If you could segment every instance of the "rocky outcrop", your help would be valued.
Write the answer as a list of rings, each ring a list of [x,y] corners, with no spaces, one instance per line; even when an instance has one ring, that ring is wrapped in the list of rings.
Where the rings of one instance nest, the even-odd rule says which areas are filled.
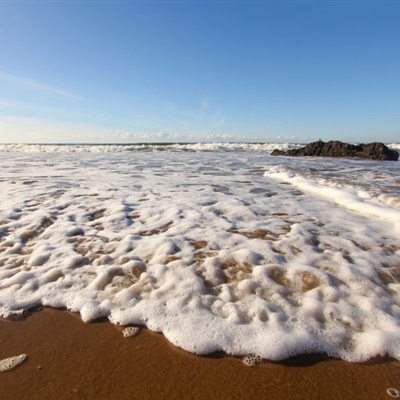
[[[382,143],[377,142],[366,144],[357,144],[357,145],[345,143],[338,141],[334,141],[324,142],[320,140],[319,141],[313,142],[301,148],[284,151],[276,149],[270,155],[279,156],[283,155],[288,156],[302,156],[325,157],[359,158],[375,160],[384,160],[397,161],[399,157],[399,152],[390,149]]]

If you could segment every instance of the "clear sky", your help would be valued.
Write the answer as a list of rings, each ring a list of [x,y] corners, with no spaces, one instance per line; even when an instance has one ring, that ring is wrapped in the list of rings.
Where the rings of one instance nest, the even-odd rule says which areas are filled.
[[[151,1],[0,1],[0,142],[46,142],[50,143],[168,141],[228,141],[305,142],[334,139],[357,142],[400,142],[400,1]]]

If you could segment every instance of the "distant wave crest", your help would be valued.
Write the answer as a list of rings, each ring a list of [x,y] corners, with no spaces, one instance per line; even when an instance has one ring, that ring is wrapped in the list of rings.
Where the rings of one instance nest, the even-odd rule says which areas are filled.
[[[238,151],[243,152],[264,152],[269,154],[275,149],[284,150],[295,149],[304,146],[304,144],[294,143],[224,143],[148,143],[126,144],[0,144],[0,152],[17,152],[54,153],[118,153],[134,151],[147,152],[158,152],[162,151],[175,152],[211,152],[215,151],[232,152]],[[391,149],[400,151],[400,143],[391,143],[386,145]]]
[[[251,151],[271,153],[275,149],[286,150],[301,147],[301,144],[287,143],[190,143],[162,144],[143,143],[139,144],[0,144],[0,152],[61,152],[59,153],[73,152],[108,153],[116,153],[134,151],[154,152],[163,151],[191,151],[195,152],[212,151]]]

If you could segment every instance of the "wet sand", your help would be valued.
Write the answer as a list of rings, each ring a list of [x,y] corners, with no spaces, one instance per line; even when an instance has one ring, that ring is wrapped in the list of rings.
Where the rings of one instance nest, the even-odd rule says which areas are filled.
[[[196,356],[170,345],[162,335],[144,329],[134,338],[124,338],[121,328],[106,322],[86,324],[81,321],[79,316],[65,311],[45,309],[18,321],[0,320],[0,359],[24,353],[28,354],[28,360],[14,370],[0,373],[0,399],[162,399],[336,399],[392,399],[386,392],[389,387],[400,389],[400,362],[393,360],[379,360],[361,365],[353,364],[319,355],[296,357],[281,363],[264,362],[254,367],[246,367],[239,358],[228,357],[220,354],[207,357]]]

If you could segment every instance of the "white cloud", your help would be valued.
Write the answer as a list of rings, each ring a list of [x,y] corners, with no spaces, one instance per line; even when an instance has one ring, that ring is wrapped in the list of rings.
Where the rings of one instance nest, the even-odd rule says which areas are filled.
[[[294,142],[298,139],[294,136],[272,135],[249,136],[251,135],[237,135],[224,132],[218,133],[200,133],[181,134],[171,133],[163,131],[149,132],[111,131],[111,130],[86,124],[78,124],[66,123],[30,118],[26,118],[0,115],[0,143],[133,143],[146,142],[150,143],[161,142],[187,142],[191,143],[208,142]]]
[[[259,137],[253,137],[242,135],[235,135],[226,133],[204,134],[173,134],[165,132],[156,132],[152,133],[148,132],[141,133],[125,132],[119,131],[114,134],[115,141],[128,143],[131,142],[147,142],[151,143],[158,142],[187,142],[191,143],[196,142],[262,142],[266,140]]]
[[[25,118],[0,115],[0,142],[3,143],[94,143],[109,142],[112,137],[112,133],[105,129],[82,124],[69,124],[30,118]]]
[[[282,142],[282,141],[289,142],[295,142],[299,140],[299,137],[292,135],[286,135],[288,136],[280,135],[275,135],[277,136],[272,136],[271,139]]]
[[[22,77],[0,70],[0,80],[30,89],[36,90],[37,91],[49,93],[64,97],[70,97],[75,98],[77,96],[69,92],[53,86],[46,85],[36,81]]]
[[[44,112],[54,113],[61,114],[65,114],[65,111],[60,108],[35,104],[16,101],[5,99],[0,99],[0,109],[4,109],[25,110],[30,110]]]
[[[205,110],[207,110],[209,108],[210,102],[208,98],[203,98],[201,102],[201,108]]]
[[[161,131],[162,132],[146,132],[138,133],[118,131],[114,134],[114,138],[119,142],[171,142],[184,141],[185,137],[187,138],[187,136],[176,134],[172,134]]]

